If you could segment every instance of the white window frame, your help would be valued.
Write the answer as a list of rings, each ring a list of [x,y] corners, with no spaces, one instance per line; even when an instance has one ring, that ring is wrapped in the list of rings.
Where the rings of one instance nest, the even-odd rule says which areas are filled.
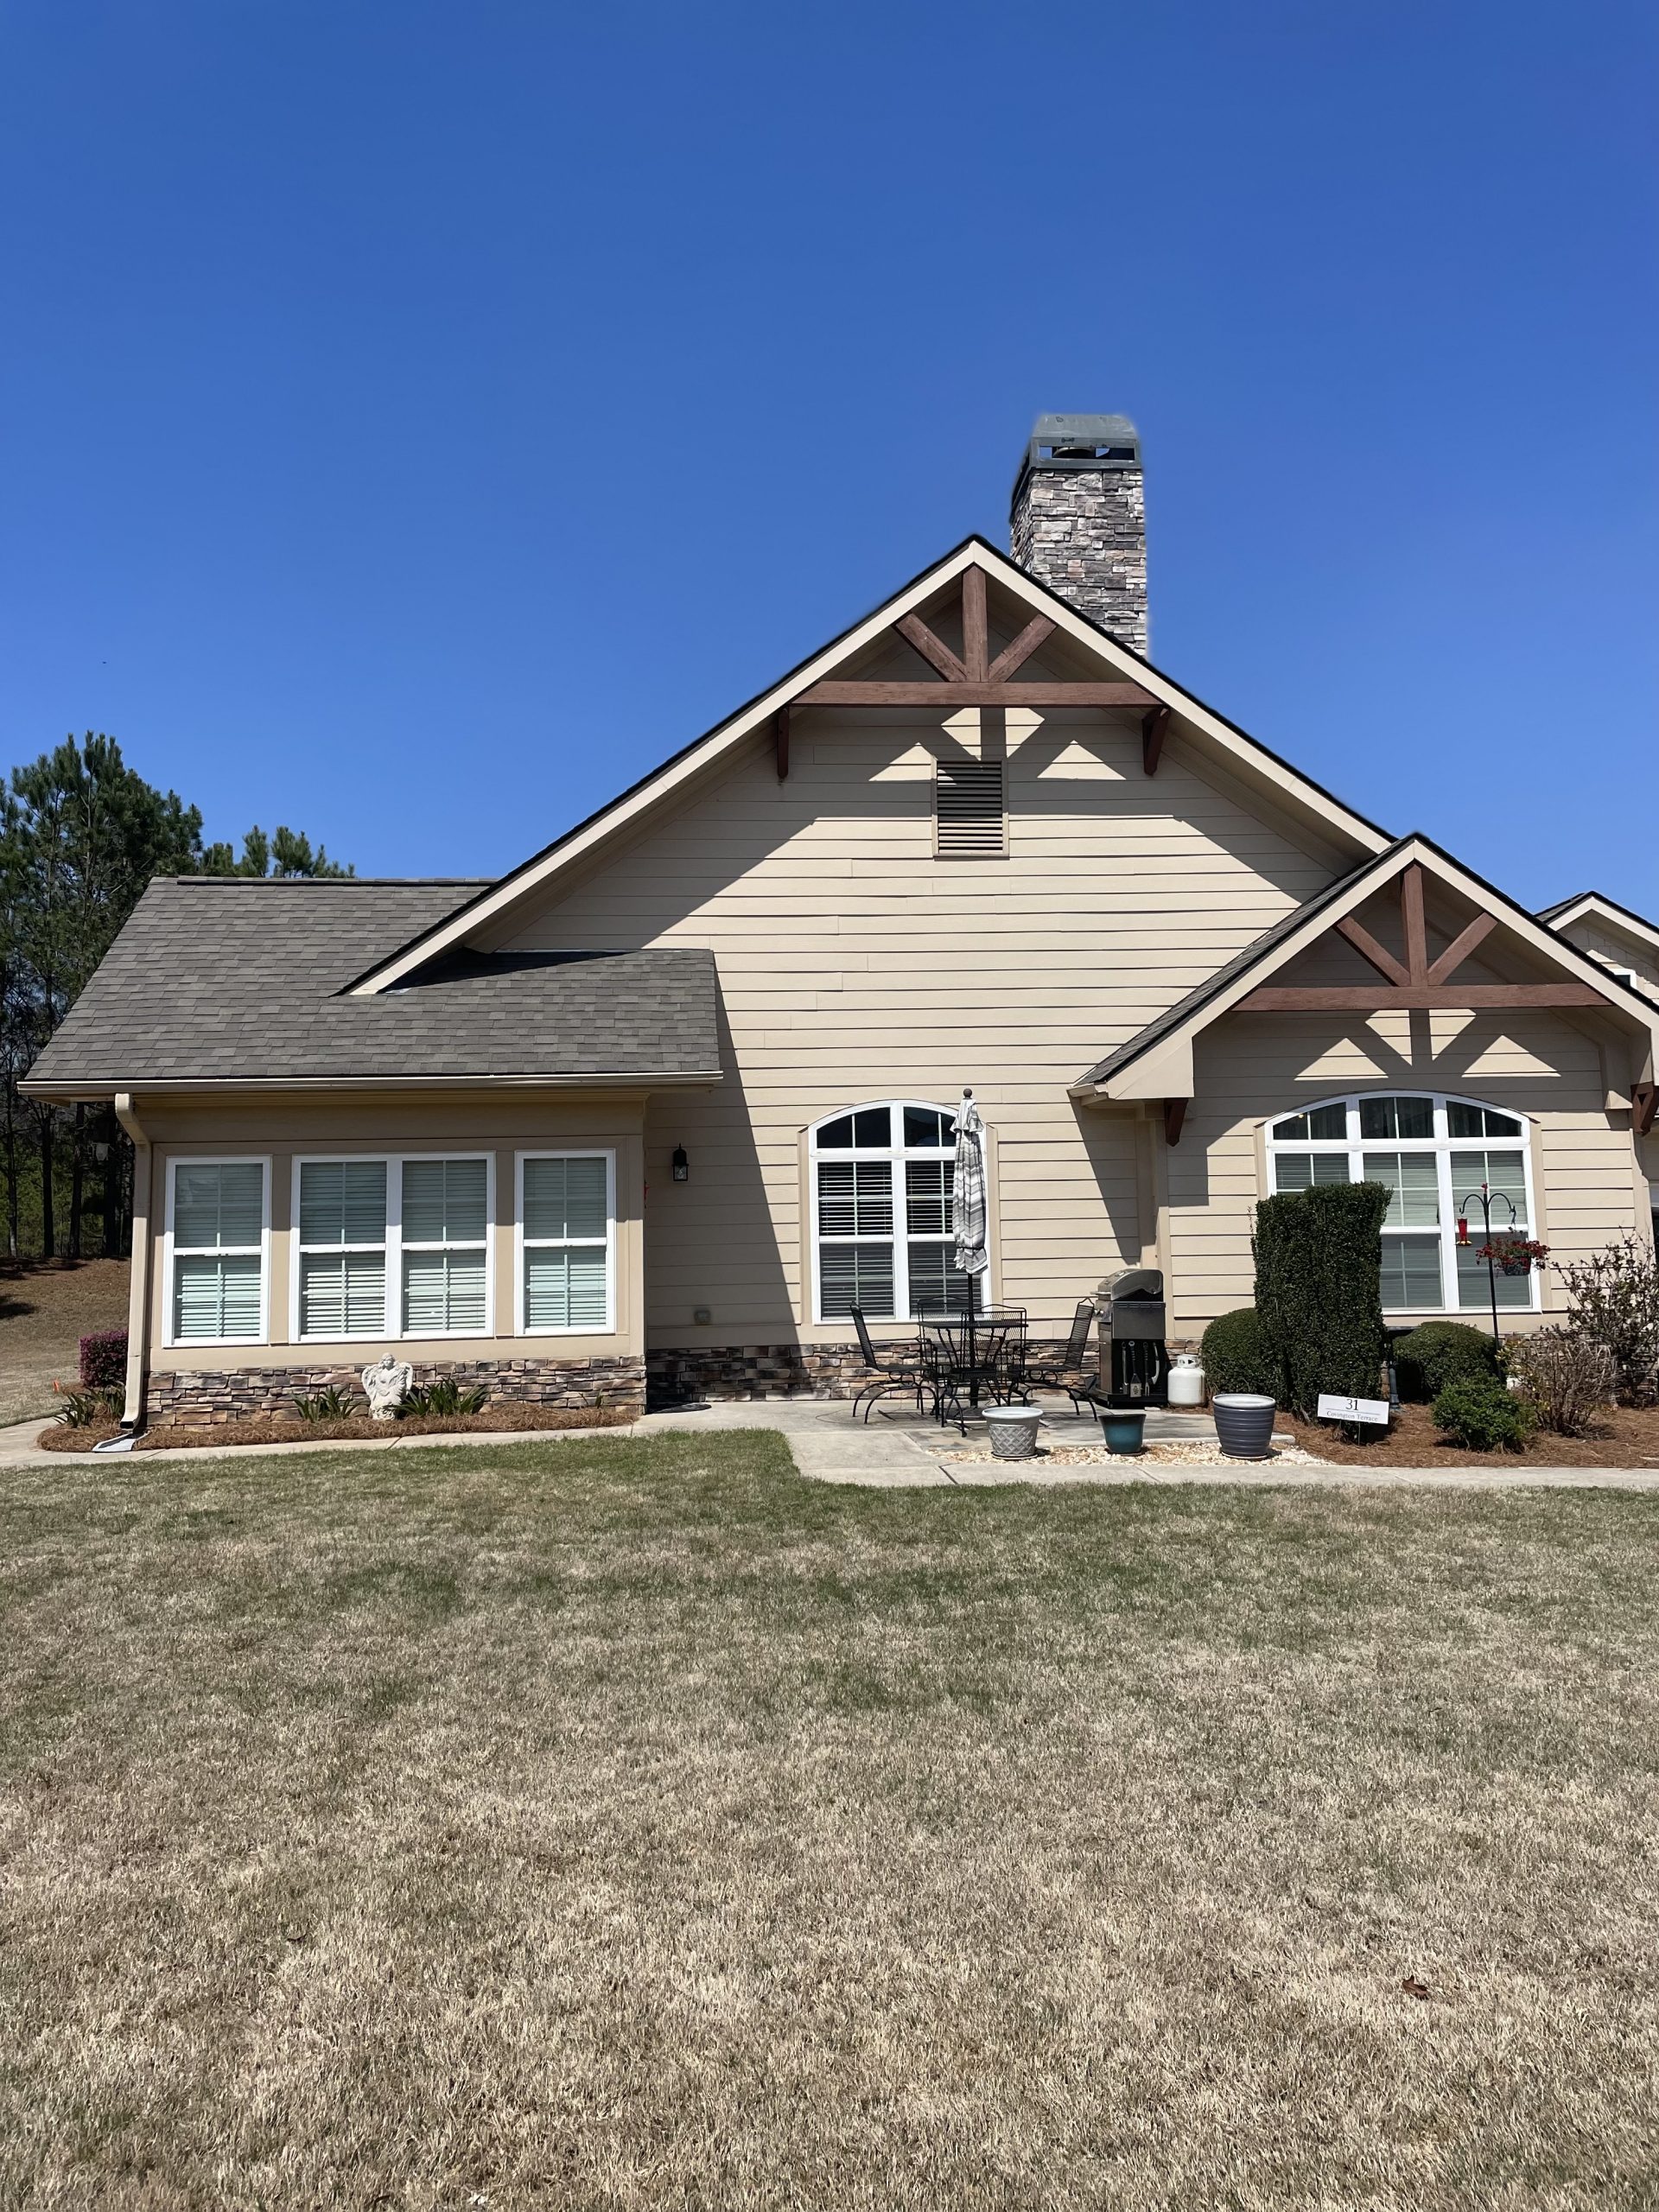
[[[575,1337],[613,1335],[616,1330],[616,1154],[613,1148],[597,1147],[550,1147],[519,1152],[515,1154],[514,1229],[514,1333],[528,1337]],[[526,1239],[524,1229],[524,1189],[526,1164],[533,1160],[582,1159],[597,1157],[606,1161],[606,1313],[603,1325],[544,1325],[532,1328],[527,1321],[527,1249],[594,1243],[597,1239]]]
[[[164,1310],[162,1325],[162,1348],[192,1350],[213,1345],[260,1346],[269,1342],[272,1155],[181,1154],[169,1156],[168,1162],[163,1241]],[[179,1166],[238,1166],[257,1165],[262,1173],[261,1236],[257,1249],[260,1262],[259,1332],[253,1336],[181,1338],[175,1335],[176,1292],[175,1270],[177,1254],[175,1235],[176,1175]],[[213,1248],[225,1256],[246,1255],[254,1247]],[[199,1248],[191,1247],[181,1256],[197,1256]]]
[[[295,1156],[291,1161],[289,1300],[290,1338],[296,1345],[386,1342],[480,1341],[495,1335],[495,1255],[496,1252],[495,1154],[492,1150],[385,1152],[366,1149]],[[387,1170],[385,1327],[340,1336],[305,1335],[301,1331],[301,1171],[307,1164],[330,1165],[340,1162],[384,1162]],[[407,1162],[427,1160],[463,1161],[482,1160],[486,1165],[485,1281],[485,1323],[480,1329],[436,1332],[403,1330],[403,1168]],[[414,1250],[448,1249],[417,1243],[408,1248]]]
[[[1399,1085],[1338,1096],[1290,1108],[1268,1118],[1263,1128],[1269,1188],[1277,1193],[1277,1157],[1281,1154],[1347,1156],[1350,1183],[1363,1179],[1363,1154],[1386,1151],[1436,1156],[1442,1304],[1433,1307],[1384,1306],[1386,1313],[1463,1319],[1482,1309],[1457,1302],[1457,1202],[1470,1194],[1452,1185],[1452,1156],[1455,1151],[1520,1151],[1527,1209],[1525,1236],[1536,1237],[1538,1222],[1533,1172],[1532,1121],[1516,1109],[1465,1094],[1444,1094]],[[1433,1109],[1434,1135],[1431,1138],[1363,1138],[1360,1134],[1360,1107],[1364,1102],[1398,1097],[1429,1100]],[[1346,1109],[1347,1135],[1339,1140],[1274,1136],[1275,1125],[1293,1115],[1311,1114],[1335,1106]],[[1519,1124],[1516,1137],[1453,1137],[1449,1135],[1448,1109],[1453,1103],[1503,1116]],[[1535,1268],[1529,1275],[1527,1304],[1500,1305],[1500,1314],[1540,1312],[1541,1278]],[[1431,1230],[1384,1230],[1384,1239],[1427,1238]],[[1476,1247],[1486,1241],[1478,1211],[1470,1224],[1471,1245]],[[1494,1235],[1505,1234],[1508,1225],[1494,1222]]]
[[[891,1317],[869,1315],[870,1320],[913,1321],[916,1318],[910,1294],[906,1186],[902,1168],[908,1160],[955,1161],[956,1140],[937,1148],[899,1145],[836,1147],[819,1151],[820,1131],[852,1115],[886,1109],[890,1114],[889,1130],[902,1129],[902,1121],[893,1120],[906,1108],[944,1115],[952,1123],[958,1108],[917,1097],[887,1097],[839,1107],[811,1123],[808,1132],[808,1179],[810,1203],[810,1256],[811,1308],[814,1325],[848,1326],[845,1315],[826,1316],[823,1311],[818,1164],[822,1161],[884,1160],[892,1164],[893,1230],[890,1238],[863,1235],[832,1239],[831,1243],[892,1243],[895,1312]],[[988,1145],[982,1137],[986,1156],[988,1260],[991,1252],[991,1224],[994,1218]],[[991,1270],[988,1265],[982,1281],[981,1298],[988,1296]]]

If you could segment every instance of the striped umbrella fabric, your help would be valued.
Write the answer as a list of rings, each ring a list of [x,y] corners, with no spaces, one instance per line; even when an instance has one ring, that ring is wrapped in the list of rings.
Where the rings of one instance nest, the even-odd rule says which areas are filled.
[[[970,1090],[964,1090],[956,1117],[957,1146],[953,1188],[953,1210],[956,1265],[970,1277],[982,1274],[988,1268],[987,1231],[987,1199],[983,1149],[983,1125]]]

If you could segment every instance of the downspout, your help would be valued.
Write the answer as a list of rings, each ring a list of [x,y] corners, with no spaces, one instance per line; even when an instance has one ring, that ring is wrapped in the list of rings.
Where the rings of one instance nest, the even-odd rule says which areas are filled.
[[[129,1447],[134,1436],[142,1432],[148,1363],[148,1343],[149,1322],[150,1218],[152,1198],[152,1147],[139,1122],[130,1093],[120,1092],[115,1096],[114,1109],[118,1121],[134,1145],[132,1255],[130,1293],[129,1340],[121,1438],[111,1440],[111,1448]]]

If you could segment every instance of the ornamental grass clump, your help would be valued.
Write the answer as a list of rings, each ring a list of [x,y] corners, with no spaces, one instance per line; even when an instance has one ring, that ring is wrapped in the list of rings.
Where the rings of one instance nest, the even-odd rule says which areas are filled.
[[[463,1389],[453,1376],[442,1376],[428,1384],[411,1389],[405,1396],[400,1411],[403,1415],[442,1416],[473,1415],[484,1410],[488,1391],[481,1386]]]
[[[1455,1443],[1471,1451],[1521,1450],[1534,1424],[1530,1409],[1499,1381],[1466,1375],[1449,1382],[1434,1400],[1432,1410],[1434,1424]]]
[[[119,1424],[124,1407],[124,1388],[101,1388],[65,1392],[55,1383],[54,1387],[61,1400],[57,1418],[62,1426],[72,1428],[94,1427]]]
[[[1389,1192],[1378,1182],[1320,1185],[1268,1198],[1256,1208],[1255,1306],[1272,1379],[1267,1387],[1281,1403],[1304,1419],[1315,1419],[1321,1393],[1373,1398],[1378,1394],[1385,1336],[1380,1295],[1381,1228],[1389,1201]]]
[[[1566,1436],[1581,1437],[1593,1433],[1599,1416],[1612,1400],[1617,1388],[1617,1370],[1611,1355],[1602,1344],[1571,1327],[1552,1326],[1514,1338],[1507,1347],[1510,1369],[1523,1402],[1540,1428]]]
[[[1645,1406],[1659,1402],[1659,1255],[1632,1236],[1629,1236],[1588,1260],[1560,1266],[1570,1303],[1570,1325],[1574,1332],[1602,1345],[1612,1359],[1618,1395],[1632,1405]]]
[[[309,1395],[296,1395],[294,1401],[296,1413],[301,1420],[312,1422],[340,1421],[351,1418],[359,1412],[359,1405],[355,1395],[338,1385],[329,1384]]]

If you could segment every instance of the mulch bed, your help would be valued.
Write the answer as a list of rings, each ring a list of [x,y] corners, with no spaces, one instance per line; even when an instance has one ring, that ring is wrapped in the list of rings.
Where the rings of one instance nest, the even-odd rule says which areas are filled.
[[[363,1414],[334,1421],[305,1421],[290,1416],[268,1416],[205,1427],[156,1427],[137,1441],[134,1450],[218,1449],[243,1445],[298,1442],[320,1444],[357,1440],[389,1440],[391,1437],[421,1434],[590,1429],[631,1425],[639,1414],[629,1408],[556,1408],[531,1405],[505,1405],[468,1415],[412,1415],[392,1423],[378,1422]],[[98,1442],[118,1433],[116,1424],[73,1427],[55,1424],[42,1430],[36,1441],[42,1449],[75,1453],[90,1452]]]
[[[1352,1445],[1333,1424],[1302,1422],[1281,1414],[1278,1426],[1294,1433],[1300,1446],[1338,1464],[1367,1465],[1523,1467],[1527,1465],[1642,1468],[1659,1468],[1659,1408],[1607,1408],[1598,1424],[1605,1433],[1593,1437],[1572,1438],[1535,1430],[1520,1452],[1474,1452],[1443,1439],[1435,1428],[1428,1406],[1405,1405],[1385,1436],[1368,1445]]]

